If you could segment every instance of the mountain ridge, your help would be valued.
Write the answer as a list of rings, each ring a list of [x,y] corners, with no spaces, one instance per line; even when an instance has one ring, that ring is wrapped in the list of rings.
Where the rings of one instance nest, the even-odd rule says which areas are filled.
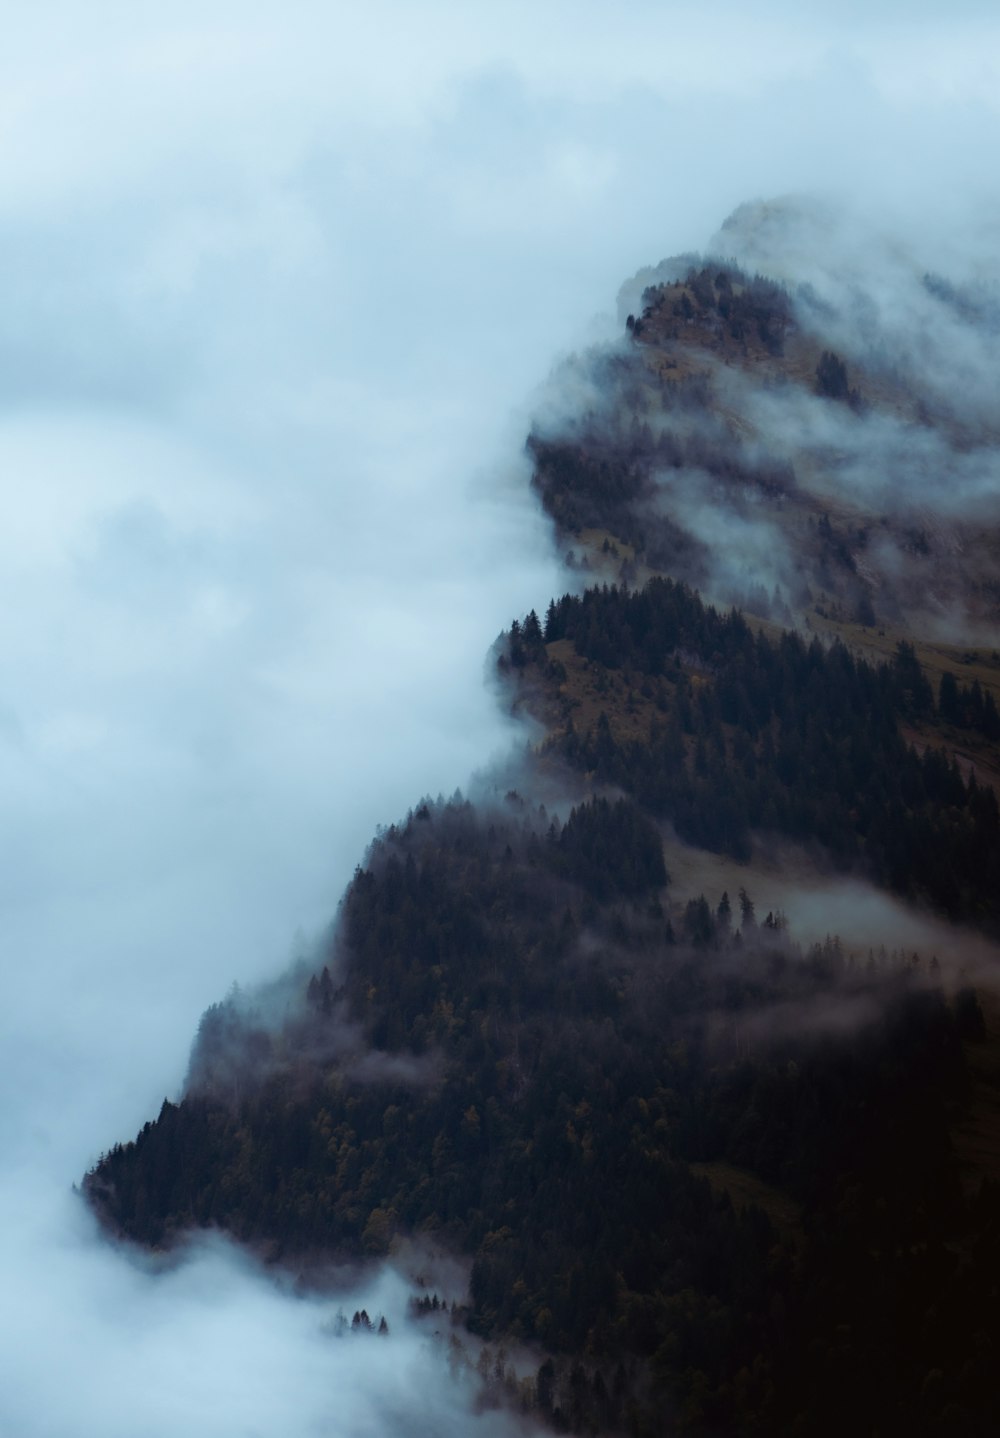
[[[1000,922],[1000,812],[990,779],[999,771],[1000,654],[941,637],[997,624],[996,527],[976,529],[995,438],[964,399],[951,414],[927,385],[893,411],[886,340],[872,320],[862,348],[882,355],[882,379],[838,346],[844,325],[829,297],[727,265],[683,261],[652,272],[620,341],[569,361],[551,383],[528,444],[538,493],[582,588],[515,622],[492,652],[509,702],[531,710],[546,731],[516,770],[481,781],[474,801],[423,802],[373,843],[316,955],[262,995],[232,996],[202,1020],[184,1096],[87,1174],[84,1191],[110,1231],[147,1246],[173,1246],[190,1227],[219,1226],[276,1261],[316,1276],[333,1256],[383,1258],[406,1236],[431,1237],[471,1261],[468,1302],[453,1318],[484,1339],[533,1345],[540,1360],[533,1382],[503,1389],[555,1431],[749,1433],[990,1432],[1000,1416],[993,1387],[1000,1238],[994,1136],[998,1025],[973,986],[992,980],[993,950],[954,927],[941,953],[899,943],[797,942],[780,907],[759,914],[749,887],[695,893],[710,850],[741,877],[766,834],[807,846],[816,865],[991,934]],[[992,345],[990,310],[937,282],[926,299]],[[686,897],[672,897],[671,833],[692,844]],[[955,464],[953,494],[934,495],[926,474],[934,456]],[[864,490],[866,448],[875,446],[888,474]],[[728,233],[755,233],[747,214]]]

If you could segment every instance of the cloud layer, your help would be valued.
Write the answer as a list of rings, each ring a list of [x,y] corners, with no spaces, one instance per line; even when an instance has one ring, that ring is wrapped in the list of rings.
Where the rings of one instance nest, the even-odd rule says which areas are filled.
[[[108,3],[44,3],[8,22],[0,65],[0,477],[0,764],[6,801],[0,838],[5,999],[1,1016],[3,1249],[9,1315],[0,1349],[0,1428],[30,1438],[46,1435],[467,1432],[463,1397],[418,1337],[346,1364],[320,1333],[321,1307],[274,1290],[226,1248],[208,1245],[168,1275],[136,1269],[99,1242],[68,1188],[104,1146],[131,1134],[179,1084],[200,1011],[231,984],[268,976],[328,916],[376,824],[397,818],[423,792],[450,791],[513,737],[480,681],[484,650],[510,615],[543,605],[560,581],[545,528],[528,499],[521,445],[531,393],[560,351],[611,331],[614,292],[639,263],[699,246],[741,199],[821,184],[881,203],[893,224],[919,216],[933,227],[996,203],[987,179],[999,132],[992,18],[972,5],[949,14],[948,34],[910,5],[894,27],[852,7],[820,29],[780,6],[704,20],[688,8],[639,5],[612,22],[604,6],[464,6],[176,5],[160,17]],[[392,1276],[381,1277],[384,1306],[400,1305]]]

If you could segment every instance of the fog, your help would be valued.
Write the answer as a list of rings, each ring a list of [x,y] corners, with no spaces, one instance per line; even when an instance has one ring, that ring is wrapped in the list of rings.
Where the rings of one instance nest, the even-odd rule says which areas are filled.
[[[811,540],[796,506],[803,499],[835,525],[842,544],[838,560],[857,577],[831,576],[827,561],[812,566],[812,587],[834,592],[847,611],[911,625],[924,638],[995,645],[997,639],[992,528],[999,488],[995,377],[1000,361],[1000,272],[996,260],[996,208],[985,200],[917,218],[849,196],[788,195],[740,204],[697,254],[679,255],[639,269],[618,291],[618,320],[649,310],[654,333],[670,312],[670,297],[650,295],[648,287],[674,284],[706,265],[736,265],[784,284],[791,336],[779,375],[731,363],[724,350],[698,354],[699,389],[641,387],[646,372],[642,345],[597,346],[563,369],[539,425],[546,437],[606,425],[610,441],[629,446],[628,414],[634,413],[648,444],[666,439],[671,461],[653,470],[653,495],[640,501],[648,517],[671,520],[698,542],[698,567],[690,577],[720,603],[741,602],[751,584],[803,599],[803,554]],[[834,403],[813,384],[821,348],[846,362],[844,402]]]
[[[984,212],[998,133],[995,23],[984,6],[956,6],[943,30],[933,7],[844,7],[820,26],[777,4],[746,15],[640,4],[617,16],[598,6],[447,6],[177,3],[164,14],[102,0],[85,6],[47,0],[6,14],[0,66],[0,477],[0,770],[2,774],[2,1258],[7,1299],[0,1352],[0,1431],[26,1438],[73,1435],[433,1434],[502,1431],[507,1420],[468,1412],[469,1395],[425,1336],[406,1328],[402,1279],[373,1272],[356,1295],[390,1314],[390,1340],[334,1340],[323,1326],[333,1304],[291,1295],[219,1241],[198,1247],[167,1273],[148,1269],[102,1241],[70,1187],[105,1148],[132,1135],[179,1087],[200,1013],[232,985],[268,978],[327,920],[377,824],[399,818],[421,793],[450,792],[515,737],[482,683],[484,651],[511,616],[545,604],[561,582],[548,533],[528,496],[523,444],[534,391],[563,352],[615,332],[615,291],[637,265],[700,246],[741,200],[817,187],[882,206],[894,225]]]

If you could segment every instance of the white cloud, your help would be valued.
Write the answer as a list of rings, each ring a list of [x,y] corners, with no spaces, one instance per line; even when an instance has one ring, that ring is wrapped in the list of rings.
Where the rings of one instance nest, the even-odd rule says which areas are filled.
[[[341,1366],[317,1337],[314,1309],[282,1297],[216,1249],[155,1280],[98,1246],[65,1191],[104,1146],[130,1135],[178,1084],[200,1010],[236,980],[251,981],[279,967],[296,928],[323,922],[373,831],[427,791],[451,790],[510,736],[479,681],[485,648],[513,613],[544,604],[559,580],[519,453],[529,393],[560,351],[575,344],[636,265],[702,243],[740,199],[822,183],[922,215],[932,183],[935,214],[989,188],[998,131],[989,18],[966,6],[943,48],[931,18],[876,24],[854,6],[821,26],[782,6],[703,13],[678,5],[425,6],[228,3],[158,7],[62,0],[7,16],[0,60],[0,762],[5,788],[0,870],[6,1001],[0,1016],[6,1320],[0,1351],[0,1427],[28,1438],[51,1434],[405,1432],[401,1410],[415,1388],[439,1394],[423,1431],[463,1431],[468,1421],[445,1384],[427,1386],[412,1342],[402,1363]]]

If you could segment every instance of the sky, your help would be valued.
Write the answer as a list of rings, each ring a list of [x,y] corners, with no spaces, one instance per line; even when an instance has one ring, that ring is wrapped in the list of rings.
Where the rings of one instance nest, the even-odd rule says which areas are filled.
[[[177,1094],[200,1013],[231,986],[272,976],[327,921],[377,825],[400,817],[425,794],[449,793],[519,738],[483,684],[485,652],[501,627],[560,587],[558,559],[528,492],[523,443],[534,395],[567,351],[614,334],[616,289],[637,268],[703,245],[742,200],[809,191],[852,203],[886,231],[987,248],[1000,214],[992,174],[1000,136],[1000,24],[986,5],[719,6],[559,4],[127,4],[5,3],[0,58],[0,893],[0,1252],[6,1295],[0,1326],[0,1431],[26,1438],[149,1438],[504,1432],[496,1414],[471,1418],[440,1350],[405,1324],[403,1280],[389,1271],[366,1277],[361,1293],[393,1316],[391,1342],[350,1352],[328,1334],[329,1303],[297,1298],[218,1240],[161,1274],[105,1244],[71,1189],[89,1165]]]

